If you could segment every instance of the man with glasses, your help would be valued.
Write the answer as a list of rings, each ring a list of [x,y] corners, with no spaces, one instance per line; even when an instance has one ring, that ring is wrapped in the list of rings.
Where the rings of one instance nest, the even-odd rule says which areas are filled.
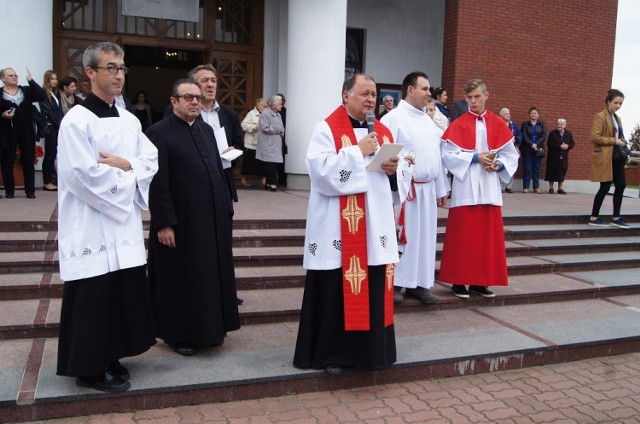
[[[60,275],[64,283],[58,349],[57,375],[75,376],[77,385],[107,392],[125,391],[130,387],[128,371],[118,360],[143,353],[155,344],[148,282],[146,274],[146,256],[141,214],[141,209],[148,209],[148,196],[150,184],[158,168],[157,150],[143,133],[138,118],[115,105],[114,97],[121,93],[128,69],[124,64],[124,53],[120,46],[108,41],[88,46],[83,55],[84,70],[91,83],[91,90],[84,102],[67,113],[61,123],[58,142],[58,236]]]
[[[198,118],[205,97],[193,81],[184,79],[174,83],[171,97],[172,115],[151,126],[147,131],[148,136],[158,149],[159,170],[151,185],[150,196],[151,225],[149,239],[149,273],[155,317],[156,337],[163,339],[178,354],[188,356],[195,354],[200,348],[222,344],[227,332],[240,328],[239,321],[231,240],[231,221],[233,206],[225,180],[225,175],[212,127]]]

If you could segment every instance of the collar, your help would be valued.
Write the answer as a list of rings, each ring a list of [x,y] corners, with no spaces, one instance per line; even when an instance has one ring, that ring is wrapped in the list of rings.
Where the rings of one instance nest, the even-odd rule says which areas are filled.
[[[485,109],[482,114],[478,114],[470,110],[467,111],[474,116],[475,116],[478,121],[484,121],[485,117],[485,116],[487,113],[487,109]]]
[[[353,117],[349,114],[347,113],[353,128],[368,128],[366,121],[361,122]]]
[[[216,99],[214,102],[214,103],[213,107],[209,110],[206,109],[203,103],[202,107],[201,105],[201,110],[206,113],[211,113],[209,112],[215,111],[216,113],[219,112],[220,106]]]
[[[106,103],[92,92],[87,95],[87,96],[81,105],[86,108],[100,118],[119,117],[118,111],[115,105],[115,101],[111,104]]]
[[[425,109],[419,109],[413,106],[404,100],[404,99],[399,102],[397,109],[398,108],[417,115],[422,115],[427,116],[424,110]]]

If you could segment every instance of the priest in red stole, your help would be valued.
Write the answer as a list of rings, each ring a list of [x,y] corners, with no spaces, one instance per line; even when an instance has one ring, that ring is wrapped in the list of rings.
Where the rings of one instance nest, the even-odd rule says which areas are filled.
[[[367,130],[366,114],[374,110],[376,99],[376,83],[369,75],[357,74],[345,80],[342,90],[343,104],[314,127],[306,158],[311,184],[305,240],[304,263],[307,274],[294,360],[295,367],[322,369],[329,375],[339,375],[344,367],[374,370],[386,369],[397,360],[393,320],[393,282],[394,264],[399,261],[393,210],[394,203],[399,204],[409,187],[409,174],[395,155],[375,170],[366,169],[384,143],[394,143],[390,131],[376,119],[372,133]]]
[[[504,236],[501,208],[503,204],[500,181],[507,182],[517,169],[518,154],[513,142],[513,134],[499,117],[486,109],[486,102],[489,96],[485,83],[478,79],[472,79],[465,84],[464,91],[469,110],[453,122],[443,135],[442,157],[444,165],[453,175],[451,198],[439,275],[438,279],[442,282],[452,284],[453,294],[461,298],[469,298],[471,294],[489,298],[496,296],[487,286],[506,286],[508,282]]]

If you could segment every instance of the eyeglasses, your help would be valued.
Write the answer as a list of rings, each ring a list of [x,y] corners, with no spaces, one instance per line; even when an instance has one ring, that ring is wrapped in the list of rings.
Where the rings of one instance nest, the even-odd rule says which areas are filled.
[[[204,96],[200,96],[191,94],[183,94],[185,95],[181,95],[173,96],[178,99],[180,98],[184,98],[184,100],[188,102],[192,102],[195,98],[198,102],[203,102],[205,98]]]
[[[119,67],[118,67],[114,65],[110,65],[105,67],[99,66],[92,67],[95,69],[106,69],[107,71],[108,72],[112,74],[117,74],[119,70],[120,71],[125,75],[129,72],[130,68],[125,66]]]

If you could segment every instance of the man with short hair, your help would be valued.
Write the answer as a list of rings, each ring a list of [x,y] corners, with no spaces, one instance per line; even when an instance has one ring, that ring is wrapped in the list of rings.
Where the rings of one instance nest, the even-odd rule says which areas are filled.
[[[294,360],[295,367],[323,369],[330,375],[340,374],[343,367],[379,370],[391,366],[396,360],[396,352],[393,319],[393,269],[398,257],[393,207],[396,184],[408,185],[404,171],[397,172],[399,158],[394,156],[382,163],[381,168],[368,171],[367,167],[380,144],[393,143],[393,137],[387,128],[378,121],[374,122],[374,132],[367,134],[366,114],[374,111],[376,100],[376,84],[372,77],[361,73],[345,79],[342,90],[342,104],[324,120],[314,126],[306,158],[311,184],[305,241],[304,262],[307,274]]]
[[[218,78],[216,69],[210,64],[204,64],[196,67],[189,72],[188,77],[194,81],[200,88],[204,99],[201,106],[200,115],[204,121],[212,127],[217,137],[224,137],[228,148],[221,152],[221,155],[234,148],[242,150],[244,146],[238,114],[230,108],[220,105],[216,99],[217,94]],[[230,161],[222,159],[227,183],[231,197],[234,202],[238,202],[238,199],[234,176]]]
[[[147,129],[148,136],[158,149],[160,168],[151,185],[150,196],[151,226],[149,236],[149,272],[155,316],[156,337],[163,339],[176,353],[187,356],[195,354],[199,348],[223,344],[227,332],[240,328],[237,303],[231,239],[231,220],[233,208],[213,131],[210,126],[198,119],[203,99],[200,89],[193,81],[185,79],[174,83],[171,99],[174,113]]]
[[[385,95],[383,99],[383,104],[385,108],[385,110],[379,114],[379,120],[392,110],[394,109],[394,98],[390,95]]]
[[[403,99],[398,106],[382,118],[382,123],[390,129],[396,143],[404,144],[400,157],[411,154],[415,162],[412,172],[411,188],[402,208],[398,219],[402,226],[400,241],[403,253],[396,267],[394,299],[396,303],[401,303],[404,297],[401,290],[404,290],[406,296],[415,298],[424,304],[436,303],[439,299],[429,291],[435,283],[435,264],[437,229],[437,208],[446,206],[449,185],[441,158],[439,131],[434,122],[425,114],[424,109],[431,97],[428,76],[423,72],[412,72],[405,77],[402,84]]]
[[[78,81],[78,85],[79,91],[76,95],[82,99],[83,100],[86,98],[91,91],[91,87],[90,82],[89,80],[83,78]]]
[[[124,50],[114,43],[103,42],[88,46],[83,55],[84,71],[90,80],[92,91],[81,105],[71,109],[62,120],[58,140],[58,243],[60,275],[64,283],[58,347],[57,375],[75,376],[77,385],[107,392],[125,391],[130,387],[128,370],[120,364],[119,359],[143,353],[155,344],[146,267],[146,256],[141,214],[141,209],[148,209],[148,195],[151,181],[158,169],[157,150],[142,132],[139,120],[126,110],[116,107],[114,97],[121,92],[128,69],[124,63]]]
[[[500,110],[499,115],[512,132],[514,139],[513,141],[517,151],[519,152],[522,139],[521,131],[519,126],[513,122],[510,118],[510,110],[505,107]],[[513,181],[513,176],[511,176],[508,182],[500,184],[503,188],[504,192],[512,193]]]
[[[452,285],[453,295],[465,299],[475,294],[488,298],[496,297],[486,286],[507,286],[508,282],[503,225],[501,210],[503,204],[500,183],[508,181],[517,168],[518,154],[513,142],[513,134],[499,117],[486,109],[486,102],[489,96],[485,83],[479,79],[468,80],[463,90],[470,110],[453,122],[442,136],[442,157],[445,167],[454,175],[448,218],[439,275],[439,281]]]

